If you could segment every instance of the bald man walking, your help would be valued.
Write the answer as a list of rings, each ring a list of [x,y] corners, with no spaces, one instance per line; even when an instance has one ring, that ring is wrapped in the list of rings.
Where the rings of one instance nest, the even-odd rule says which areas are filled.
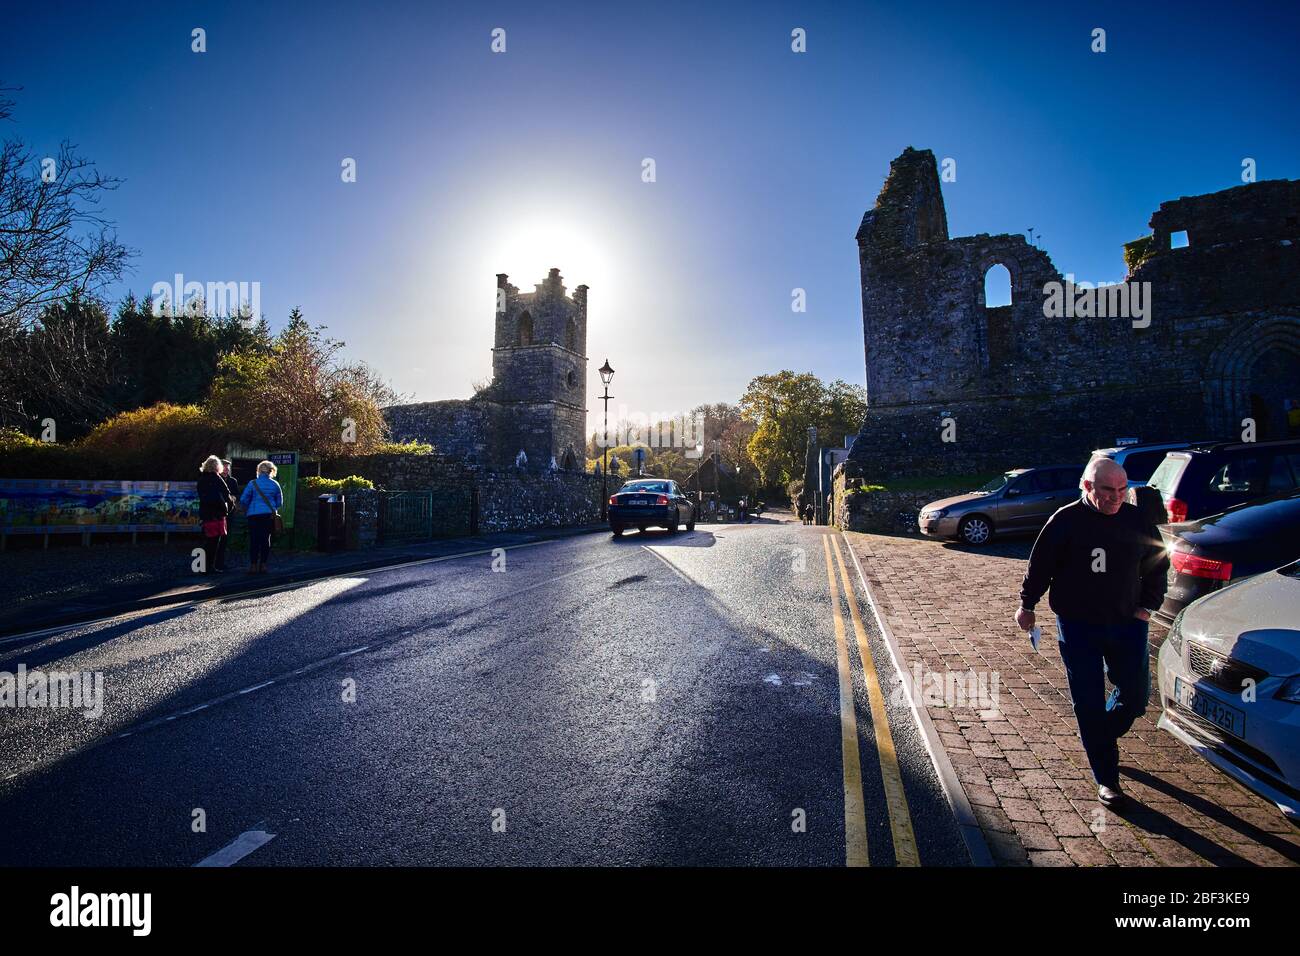
[[[1049,604],[1058,622],[1058,644],[1065,667],[1080,736],[1104,806],[1120,801],[1118,740],[1145,711],[1149,692],[1148,621],[1164,600],[1168,560],[1157,528],[1141,510],[1126,501],[1127,479],[1124,469],[1109,458],[1095,458],[1088,464],[1081,481],[1081,498],[1055,512],[1037,537],[1022,584],[1021,605],[1014,618],[1026,632],[1035,626],[1035,605],[1050,588]],[[1116,690],[1107,701],[1105,691],[1106,669]]]

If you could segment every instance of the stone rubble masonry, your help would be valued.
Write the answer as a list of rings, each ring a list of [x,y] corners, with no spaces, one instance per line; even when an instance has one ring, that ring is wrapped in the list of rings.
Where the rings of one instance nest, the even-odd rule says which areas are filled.
[[[1163,203],[1150,219],[1152,234],[1127,281],[1151,283],[1150,326],[1135,329],[1131,318],[1044,317],[1045,284],[1066,281],[1048,255],[1019,235],[978,235],[951,239],[933,152],[909,148],[894,161],[874,207],[866,212],[856,237],[859,246],[868,412],[851,454],[871,478],[977,472],[1085,460],[1089,451],[1131,436],[1145,441],[1236,437],[1246,416],[1261,417],[1258,439],[1284,436],[1283,398],[1300,398],[1300,181],[1272,180]],[[995,263],[1011,274],[1012,305],[985,308],[985,275]],[[941,442],[943,419],[955,419],[956,442]],[[1187,248],[1170,249],[1171,234],[1184,229],[1189,234]]]
[[[923,490],[889,491],[864,491],[848,494],[848,489],[860,485],[859,473],[852,462],[846,462],[836,468],[833,478],[832,503],[833,513],[831,523],[842,530],[896,534],[900,533],[917,534],[919,511],[928,503],[971,491],[968,487],[939,487]]]
[[[379,494],[383,491],[432,491],[433,535],[439,537],[470,535],[473,497],[477,489],[480,533],[597,524],[601,519],[602,484],[599,476],[577,472],[516,470],[492,471],[468,466],[464,462],[435,452],[427,455],[370,455],[330,461],[323,470],[326,477],[340,478],[357,473],[373,480],[379,491],[348,493],[349,547],[368,547],[378,543]]]
[[[496,313],[492,382],[474,398],[394,406],[384,411],[391,435],[396,440],[429,442],[441,453],[475,466],[499,470],[512,467],[520,450],[525,451],[529,471],[547,471],[552,460],[564,470],[582,472],[585,468],[587,285],[579,285],[569,297],[558,269],[553,268],[533,292],[521,293],[503,273],[497,276],[498,302],[505,307]]]

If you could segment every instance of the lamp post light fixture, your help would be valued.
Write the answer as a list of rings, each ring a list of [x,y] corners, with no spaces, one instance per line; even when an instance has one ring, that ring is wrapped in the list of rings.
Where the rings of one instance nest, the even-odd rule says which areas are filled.
[[[611,398],[609,394],[609,386],[615,371],[606,359],[602,367],[598,370],[604,387],[604,394],[602,398],[604,405],[604,429],[602,445],[603,449],[602,480],[602,502],[601,511],[602,521],[606,519],[608,514],[608,486],[607,482],[608,466],[608,404]]]

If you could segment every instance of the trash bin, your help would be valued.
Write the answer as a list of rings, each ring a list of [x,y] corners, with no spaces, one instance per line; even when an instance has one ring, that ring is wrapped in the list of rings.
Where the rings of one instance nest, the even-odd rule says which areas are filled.
[[[342,496],[337,494],[321,494],[318,499],[317,550],[325,552],[339,551],[346,549],[346,527],[345,502]]]

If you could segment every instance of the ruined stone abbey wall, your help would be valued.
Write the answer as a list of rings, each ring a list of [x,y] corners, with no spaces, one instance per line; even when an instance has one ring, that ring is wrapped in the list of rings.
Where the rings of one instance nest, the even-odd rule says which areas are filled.
[[[1129,283],[1149,283],[1149,301],[1131,299],[1148,310],[1146,316],[1044,315],[1054,282],[1069,297],[1070,287],[1046,253],[1015,234],[950,238],[934,155],[909,148],[895,160],[875,206],[865,214],[858,233],[869,412],[850,456],[867,475],[955,474],[1083,460],[1090,450],[1131,436],[1146,441],[1237,437],[1242,417],[1257,417],[1260,439],[1285,435],[1284,401],[1300,394],[1300,181],[1270,181],[1164,203],[1151,219],[1152,237],[1129,245]],[[1012,304],[986,309],[985,273],[999,263],[1010,272]],[[1188,247],[1171,249],[1172,234],[1186,230]],[[953,419],[956,441],[943,442],[944,419]]]

